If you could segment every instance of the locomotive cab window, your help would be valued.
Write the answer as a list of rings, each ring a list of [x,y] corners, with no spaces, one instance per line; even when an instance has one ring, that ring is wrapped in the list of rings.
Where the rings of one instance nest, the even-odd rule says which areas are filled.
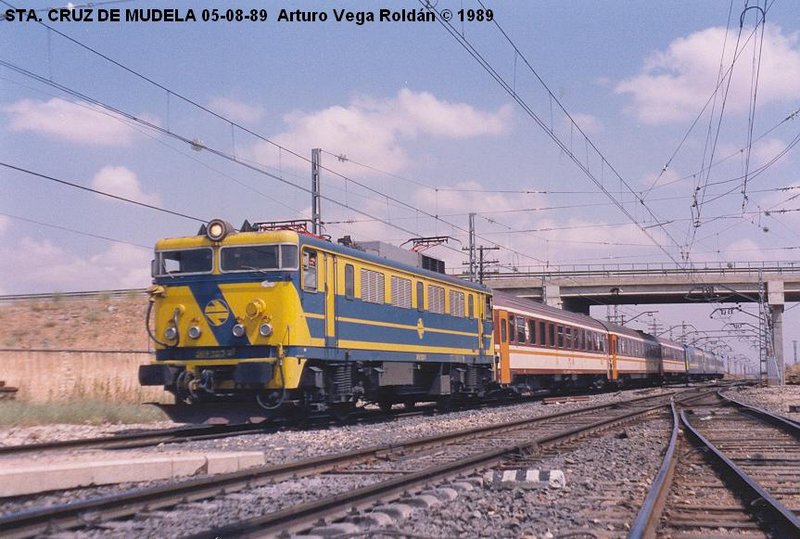
[[[312,292],[317,292],[317,265],[318,255],[317,251],[311,250],[303,250],[303,289]]]
[[[171,251],[163,251],[157,252],[153,267],[153,276],[173,276],[183,274],[209,273],[212,271],[213,251],[209,248],[202,248],[200,249],[191,249]]]
[[[249,245],[247,246],[223,247],[220,253],[220,269],[224,272],[255,271],[286,269],[297,269],[297,245]]]

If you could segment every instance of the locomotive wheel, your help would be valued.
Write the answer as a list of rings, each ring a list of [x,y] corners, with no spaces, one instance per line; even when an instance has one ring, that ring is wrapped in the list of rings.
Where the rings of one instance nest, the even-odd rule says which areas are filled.
[[[346,423],[349,417],[355,408],[355,402],[346,402],[344,403],[340,403],[332,404],[329,409],[330,414],[337,422],[342,423]]]
[[[279,390],[272,390],[268,391],[263,391],[256,393],[255,399],[257,404],[263,409],[267,411],[275,411],[280,408],[284,400],[284,392]]]
[[[392,401],[384,400],[378,401],[378,405],[382,413],[388,414],[391,413],[393,405]]]
[[[183,371],[178,376],[175,383],[175,392],[176,404],[192,404],[196,399],[196,394],[191,390],[191,385],[195,379],[194,373],[187,371]]]

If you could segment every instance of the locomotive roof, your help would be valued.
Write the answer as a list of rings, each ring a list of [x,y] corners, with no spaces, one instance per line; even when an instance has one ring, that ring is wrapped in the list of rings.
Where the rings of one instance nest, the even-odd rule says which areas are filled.
[[[221,242],[222,247],[232,245],[242,245],[268,243],[289,243],[310,245],[322,249],[359,258],[369,262],[412,273],[451,284],[455,286],[472,289],[479,292],[485,293],[490,290],[481,284],[472,282],[442,273],[432,271],[392,259],[383,257],[354,248],[331,242],[324,239],[290,230],[270,230],[266,231],[239,232],[230,234]],[[221,244],[217,242],[213,242],[204,235],[195,235],[160,239],[156,242],[155,250],[175,250],[205,247],[211,247]]]

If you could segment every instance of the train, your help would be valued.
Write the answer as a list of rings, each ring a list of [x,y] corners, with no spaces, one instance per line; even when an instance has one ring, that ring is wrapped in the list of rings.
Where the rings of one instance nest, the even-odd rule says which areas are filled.
[[[139,367],[139,384],[164,387],[180,403],[240,401],[254,402],[266,413],[300,415],[324,412],[344,419],[361,403],[372,403],[387,411],[398,403],[410,409],[420,402],[434,402],[445,408],[459,402],[515,397],[547,391],[645,384],[722,376],[721,364],[712,354],[583,315],[560,310],[446,274],[444,261],[379,241],[355,243],[348,236],[334,242],[328,237],[310,233],[306,221],[246,222],[238,229],[220,218],[201,226],[196,235],[161,239],[155,245],[146,326],[155,347],[154,361]]]

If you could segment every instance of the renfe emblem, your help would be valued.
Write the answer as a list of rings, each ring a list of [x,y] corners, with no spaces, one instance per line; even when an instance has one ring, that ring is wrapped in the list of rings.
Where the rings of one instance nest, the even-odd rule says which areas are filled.
[[[214,299],[207,303],[204,309],[204,313],[210,324],[215,327],[220,326],[226,322],[230,314],[229,308],[223,300],[219,299]]]

